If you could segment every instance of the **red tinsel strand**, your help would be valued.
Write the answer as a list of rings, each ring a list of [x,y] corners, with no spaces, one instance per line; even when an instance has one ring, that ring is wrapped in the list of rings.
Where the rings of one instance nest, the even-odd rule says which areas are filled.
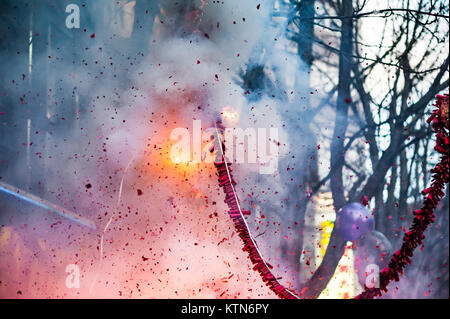
[[[295,294],[281,285],[271,271],[272,266],[265,261],[259,251],[244,219],[243,215],[250,215],[249,211],[240,210],[239,199],[232,186],[236,184],[231,174],[230,164],[226,163],[224,156],[225,148],[222,143],[220,148],[222,151],[220,155],[221,159],[215,163],[218,174],[219,187],[222,187],[226,196],[224,201],[227,205],[229,209],[228,213],[234,224],[237,232],[244,244],[243,250],[248,252],[249,257],[254,266],[253,269],[258,272],[265,283],[280,299],[300,299]]]
[[[406,265],[412,262],[413,251],[420,245],[425,237],[424,232],[430,224],[434,222],[435,218],[434,212],[439,202],[444,195],[444,185],[449,183],[449,170],[450,166],[449,149],[449,120],[448,116],[449,100],[449,94],[437,96],[435,106],[437,107],[432,114],[426,121],[431,124],[436,136],[436,145],[434,149],[441,154],[440,162],[431,170],[432,176],[432,181],[431,186],[422,192],[425,197],[422,208],[414,211],[414,219],[409,231],[404,235],[403,242],[401,249],[394,253],[390,261],[389,265],[380,272],[380,288],[367,288],[359,295],[354,299],[373,299],[374,297],[381,296],[382,292],[387,292],[387,286],[392,280],[399,281],[399,274],[403,274],[403,270]]]

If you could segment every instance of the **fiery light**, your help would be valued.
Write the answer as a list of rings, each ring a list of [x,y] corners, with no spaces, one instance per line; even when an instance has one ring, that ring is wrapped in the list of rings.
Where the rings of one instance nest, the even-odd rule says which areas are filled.
[[[228,123],[233,124],[237,124],[239,120],[239,114],[235,109],[230,106],[225,106],[222,110],[221,115],[224,120],[228,121]]]

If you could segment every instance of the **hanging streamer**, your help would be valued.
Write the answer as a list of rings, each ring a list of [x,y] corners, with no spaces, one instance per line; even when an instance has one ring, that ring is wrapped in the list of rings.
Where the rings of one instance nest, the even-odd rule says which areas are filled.
[[[425,197],[422,208],[414,211],[414,219],[411,228],[404,236],[402,245],[400,249],[394,253],[390,261],[389,265],[380,272],[380,288],[367,288],[359,295],[354,299],[371,299],[378,296],[387,291],[387,286],[392,280],[399,281],[399,277],[403,272],[404,267],[412,262],[413,253],[416,248],[423,243],[425,237],[424,232],[430,224],[434,222],[435,218],[434,211],[441,199],[445,195],[444,190],[445,186],[449,181],[449,120],[448,116],[449,100],[449,95],[445,94],[444,96],[438,95],[435,105],[437,107],[433,112],[431,116],[427,119],[427,123],[431,123],[433,129],[436,135],[436,145],[434,149],[441,154],[440,162],[431,170],[432,176],[432,181],[431,186],[422,192]]]
[[[301,299],[291,291],[283,286],[271,272],[272,266],[266,262],[258,248],[254,238],[251,233],[244,215],[250,215],[250,212],[242,210],[238,196],[235,190],[236,183],[232,178],[230,165],[227,161],[225,155],[225,148],[220,137],[221,133],[220,131],[223,127],[216,125],[216,141],[215,145],[218,149],[215,165],[218,173],[218,177],[219,185],[222,187],[225,194],[225,201],[229,209],[228,213],[234,224],[237,232],[244,244],[243,250],[248,252],[250,259],[254,266],[253,269],[258,271],[266,285],[280,298],[285,299]]]

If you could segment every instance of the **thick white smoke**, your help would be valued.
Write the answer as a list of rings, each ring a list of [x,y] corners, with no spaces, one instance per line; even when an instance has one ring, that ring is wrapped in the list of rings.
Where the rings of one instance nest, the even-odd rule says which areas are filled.
[[[76,122],[61,134],[47,135],[39,147],[45,155],[47,197],[95,221],[99,231],[89,231],[48,213],[44,219],[39,211],[24,219],[13,218],[10,226],[2,228],[2,273],[17,269],[0,288],[1,296],[16,296],[19,289],[24,297],[186,297],[274,297],[254,271],[226,214],[222,191],[218,186],[213,165],[203,164],[177,164],[170,161],[170,131],[178,126],[192,130],[193,120],[202,120],[202,128],[209,128],[220,116],[228,127],[278,128],[280,157],[289,153],[289,146],[280,111],[284,109],[283,101],[266,91],[258,101],[249,101],[236,75],[251,61],[257,60],[277,39],[271,24],[272,1],[182,1],[163,1],[154,22],[153,31],[141,46],[149,48],[147,56],[122,47],[121,33],[112,28],[101,29],[83,42],[83,57],[76,68],[70,58],[59,60],[44,55],[35,57],[36,61],[44,61],[57,70],[56,81],[47,93],[55,103],[47,107],[53,121],[62,121],[58,103],[71,96],[81,100]],[[236,180],[243,185],[238,191],[243,199],[256,188],[243,192],[246,185],[256,182],[258,167],[253,164],[243,164],[236,167]],[[69,263],[80,266],[81,280],[80,289],[67,289],[65,268]],[[278,240],[261,244],[278,272]],[[269,53],[267,60],[280,72],[285,72],[287,57]],[[276,173],[265,178],[264,187],[284,193]],[[223,115],[223,109],[239,114],[239,121],[228,121]],[[103,12],[102,3],[97,3],[92,12]],[[24,238],[22,242],[13,240],[14,236]]]

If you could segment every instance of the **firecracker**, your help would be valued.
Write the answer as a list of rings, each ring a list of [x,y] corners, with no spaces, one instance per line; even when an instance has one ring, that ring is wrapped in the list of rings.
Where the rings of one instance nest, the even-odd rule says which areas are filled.
[[[388,284],[392,281],[399,281],[400,277],[403,273],[405,267],[412,262],[413,252],[418,246],[423,244],[425,237],[424,233],[428,226],[434,222],[435,218],[435,210],[438,204],[445,194],[444,192],[445,186],[449,181],[449,120],[448,116],[449,100],[449,94],[437,96],[434,106],[436,107],[431,116],[427,119],[427,123],[431,123],[436,139],[435,151],[441,154],[439,163],[431,170],[432,176],[431,186],[421,192],[425,196],[422,207],[414,212],[414,217],[412,225],[407,233],[403,236],[403,243],[400,249],[394,253],[387,267],[381,270],[380,275],[379,288],[367,288],[359,295],[354,299],[372,299],[375,297],[381,296],[383,292],[387,292]]]

